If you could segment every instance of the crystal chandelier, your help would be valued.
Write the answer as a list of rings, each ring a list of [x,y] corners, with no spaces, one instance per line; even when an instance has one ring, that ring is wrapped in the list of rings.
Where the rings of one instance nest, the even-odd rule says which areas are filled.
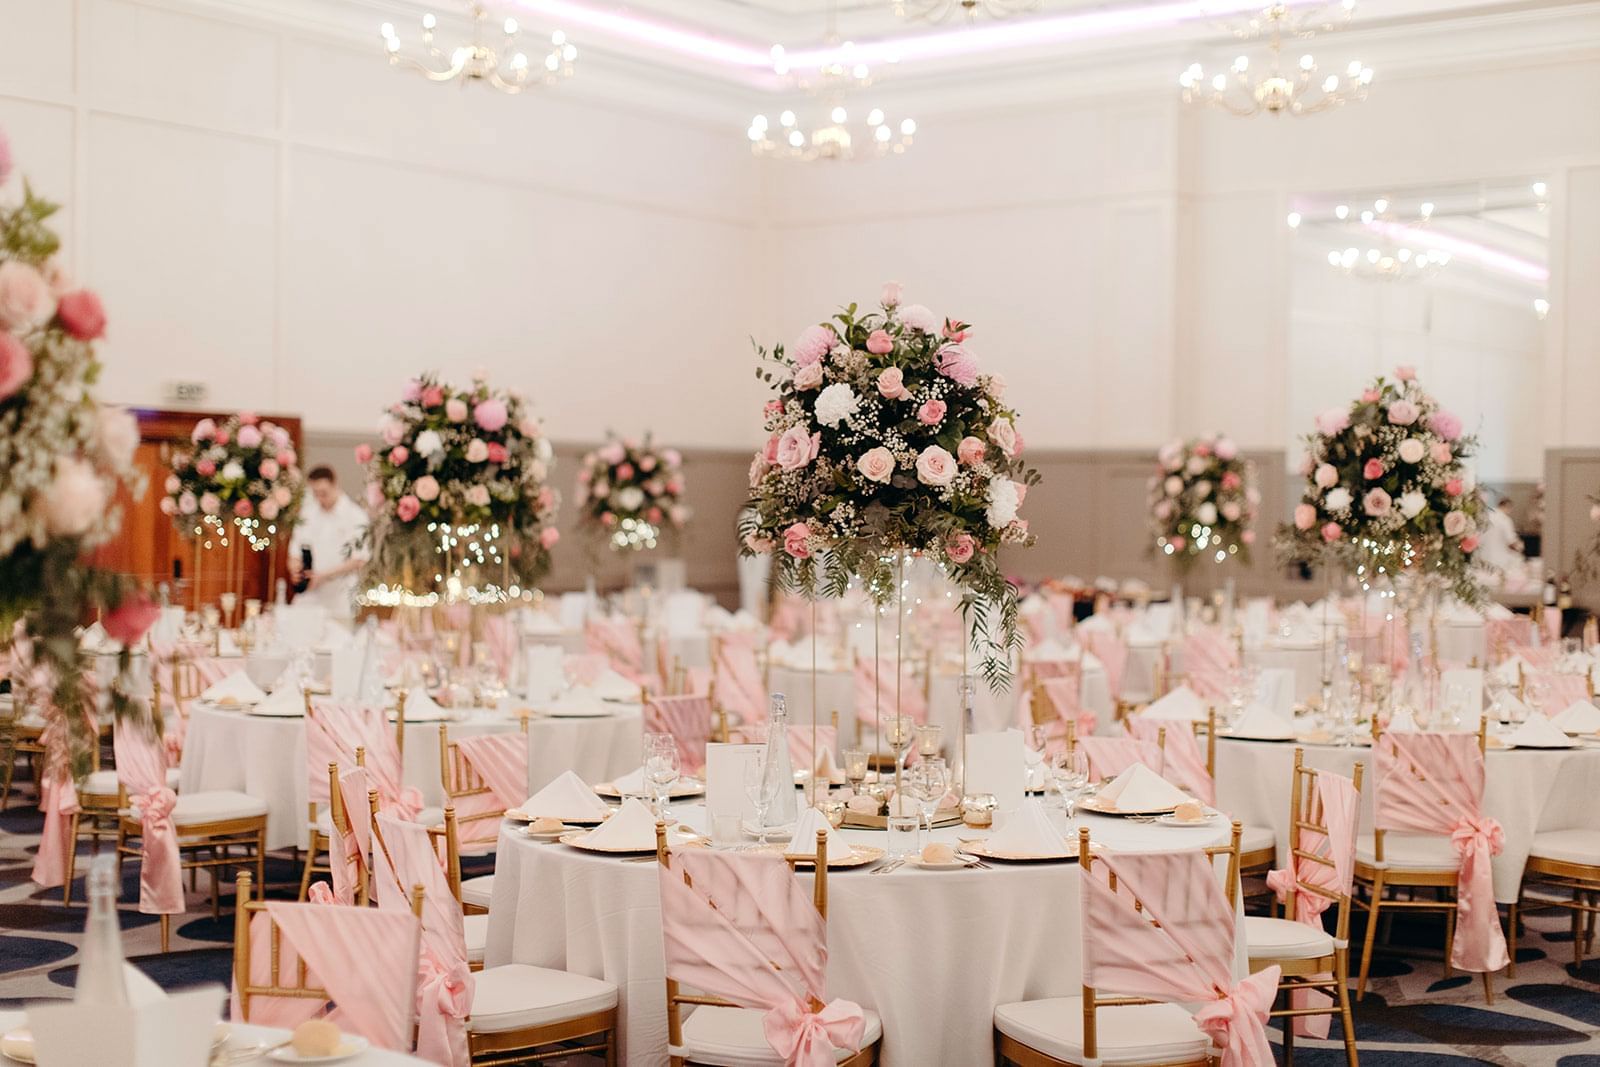
[[[1335,18],[1326,17],[1329,5],[1321,4],[1293,12],[1286,3],[1273,3],[1233,29],[1236,36],[1247,39],[1265,36],[1270,55],[1263,72],[1253,70],[1248,56],[1239,55],[1227,71],[1208,76],[1199,62],[1191,64],[1179,77],[1185,103],[1207,103],[1239,116],[1251,116],[1259,113],[1305,115],[1364,100],[1374,72],[1358,60],[1349,62],[1343,76],[1331,73],[1318,79],[1318,63],[1310,53],[1300,55],[1291,69],[1284,66],[1282,54],[1284,38],[1309,38],[1320,30],[1332,29],[1336,20],[1348,19],[1355,0],[1345,0],[1337,5]]]
[[[754,116],[746,132],[755,156],[800,161],[867,159],[904,152],[911,146],[918,124],[909,116],[893,123],[881,107],[866,108],[863,121],[853,121],[846,100],[851,94],[874,84],[874,71],[852,56],[852,42],[839,40],[831,16],[824,42],[826,59],[814,70],[792,71],[782,45],[771,48],[774,73],[789,80],[793,87],[818,99],[821,103],[810,120],[793,109],[782,110],[775,127],[764,113]]]
[[[521,29],[515,18],[505,17],[498,41],[492,41],[488,10],[475,0],[466,4],[472,22],[471,41],[446,51],[434,41],[439,19],[431,12],[422,16],[422,54],[408,55],[392,23],[384,22],[380,31],[390,65],[416,71],[434,83],[457,81],[464,86],[473,81],[483,82],[505,93],[516,94],[535,84],[551,84],[572,74],[577,52],[560,29],[550,35],[548,51],[535,60],[519,47]]]
[[[1419,236],[1419,240],[1408,244],[1387,240],[1362,242],[1366,247],[1351,245],[1329,249],[1326,259],[1330,267],[1350,276],[1382,280],[1420,280],[1431,276],[1450,263],[1452,255],[1440,249],[1414,246],[1427,243],[1424,230],[1434,214],[1435,204],[1426,200],[1418,206],[1416,219],[1402,219],[1396,216],[1388,199],[1380,197],[1368,208],[1353,213],[1350,205],[1341,203],[1322,215],[1309,217],[1298,211],[1290,212],[1286,221],[1291,229],[1297,229],[1306,221],[1327,226],[1359,225],[1366,230],[1380,234],[1391,230]]]
[[[892,0],[891,6],[896,16],[909,20],[940,22],[959,16],[970,22],[982,14],[994,18],[1002,18],[1036,9],[1040,0]]]

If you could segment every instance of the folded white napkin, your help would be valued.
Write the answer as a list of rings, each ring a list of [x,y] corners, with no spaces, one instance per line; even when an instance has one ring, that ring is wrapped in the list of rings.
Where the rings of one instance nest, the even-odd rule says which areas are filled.
[[[1522,656],[1512,656],[1494,667],[1491,672],[1494,680],[1506,685],[1514,685],[1518,683],[1520,675],[1519,669],[1528,673],[1532,673],[1533,669]]]
[[[420,685],[407,691],[404,712],[406,720],[418,722],[441,721],[453,718],[453,712],[439,705],[424,686]]]
[[[218,703],[230,701],[240,703],[255,704],[265,699],[265,695],[241,670],[233,672],[212,685],[202,692],[201,699],[211,702]]]
[[[1193,798],[1140,762],[1131,765],[1111,783],[1100,790],[1096,799],[1102,806],[1109,805],[1120,811],[1151,811],[1175,806]]]
[[[614,701],[637,702],[640,696],[640,687],[608,667],[591,687],[599,699]]]
[[[1581,700],[1574,702],[1551,720],[1554,725],[1569,733],[1592,733],[1600,730],[1600,709],[1588,701]]]
[[[605,816],[608,806],[575,772],[568,770],[522,803],[521,810],[533,818],[546,817],[577,821],[591,821]]]
[[[1418,731],[1417,723],[1410,708],[1402,706],[1394,712],[1386,728],[1390,732],[1413,733]]]
[[[814,765],[814,776],[823,777],[831,783],[836,784],[846,781],[843,771],[836,765],[833,754],[832,749],[826,746],[820,746],[820,750],[816,757]]]
[[[602,700],[595,689],[591,687],[575,687],[565,692],[541,709],[548,714],[560,717],[574,718],[581,717],[608,717],[615,713],[617,705],[608,703]]]
[[[1140,713],[1143,717],[1162,720],[1203,721],[1207,718],[1207,708],[1199,696],[1191,689],[1185,685],[1181,685],[1150,704]]]
[[[656,817],[640,800],[630,799],[608,820],[584,836],[584,843],[595,848],[642,851],[655,848],[656,843],[655,831]],[[669,833],[669,840],[682,840],[682,835]]]
[[[82,631],[79,638],[79,646],[82,650],[91,652],[98,651],[104,648],[115,648],[118,644],[111,640],[100,622],[96,621]]]
[[[255,711],[262,714],[285,716],[303,715],[305,708],[304,697],[297,683],[289,682],[275,687],[270,695],[256,706]]]
[[[1017,810],[1006,817],[1004,825],[987,839],[987,847],[998,854],[1041,855],[1066,854],[1069,850],[1068,844],[1061,834],[1050,822],[1046,813],[1037,797],[1024,800]]]
[[[1294,727],[1292,719],[1281,714],[1265,703],[1258,700],[1245,708],[1239,719],[1229,731],[1233,737],[1276,740],[1294,737]]]
[[[1516,697],[1513,693],[1506,692],[1495,697],[1493,709],[1498,717],[1503,721],[1522,720],[1541,713]]]
[[[816,846],[816,834],[820,830],[827,834],[827,857],[830,862],[847,859],[852,855],[851,847],[843,840],[841,835],[833,831],[825,816],[817,808],[806,808],[800,812],[794,833],[785,850],[786,854],[798,856],[814,856]]]
[[[1520,747],[1570,747],[1574,742],[1566,736],[1561,727],[1542,715],[1531,716],[1505,739],[1511,744]]]
[[[608,783],[601,783],[610,786],[611,790],[621,795],[653,795],[653,786],[646,781],[644,768],[640,766],[629,772],[616,778]],[[671,793],[675,795],[681,792],[694,792],[698,787],[698,783],[680,776],[671,788]]]

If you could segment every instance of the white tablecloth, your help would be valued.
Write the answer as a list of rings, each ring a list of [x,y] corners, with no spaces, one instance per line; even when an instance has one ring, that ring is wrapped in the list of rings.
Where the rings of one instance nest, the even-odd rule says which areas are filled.
[[[1586,747],[1567,750],[1488,750],[1484,810],[1504,828],[1504,849],[1492,862],[1496,901],[1513,903],[1534,833],[1573,828],[1600,829],[1600,748]],[[1278,836],[1279,857],[1287,855],[1290,784],[1295,744],[1220,738],[1217,745],[1216,774],[1218,807],[1247,824],[1272,827]],[[1362,790],[1361,833],[1372,831],[1373,759],[1370,744],[1347,747],[1303,745],[1306,765],[1350,776],[1357,761],[1366,765]]]
[[[567,770],[571,770],[589,784],[611,781],[640,767],[642,763],[642,716],[638,705],[619,705],[615,714],[597,718],[533,718],[529,724],[529,796]]]
[[[263,1045],[270,1048],[289,1039],[290,1030],[237,1024],[231,1024],[231,1033],[228,1048],[239,1049],[253,1045]],[[342,1067],[407,1067],[428,1062],[412,1056],[384,1050],[370,1049],[361,1055],[339,1061]],[[0,1012],[0,1034],[26,1024],[25,1012],[19,1011]],[[0,1055],[0,1065],[21,1067],[22,1062]],[[269,1063],[265,1057],[240,1062],[240,1066]]]
[[[829,996],[848,998],[879,1013],[884,1020],[883,1063],[889,1067],[992,1063],[992,1008],[1016,1000],[1078,994],[1082,990],[1076,864],[996,865],[991,869],[933,872],[907,867],[879,876],[860,868],[829,873]],[[664,972],[657,867],[531,841],[507,823],[500,836],[486,957],[489,966],[515,962],[561,968],[615,982],[621,991],[620,1038],[626,1064],[658,1066],[667,1062]],[[1121,849],[1200,847],[1226,838],[1225,822],[1213,829],[1180,829],[1089,817],[1093,839]],[[682,806],[673,814],[696,827],[704,820],[703,806]],[[937,839],[982,836],[981,832],[955,826],[934,832]],[[846,832],[848,840],[883,846],[883,833]],[[1243,975],[1242,943],[1236,965]]]

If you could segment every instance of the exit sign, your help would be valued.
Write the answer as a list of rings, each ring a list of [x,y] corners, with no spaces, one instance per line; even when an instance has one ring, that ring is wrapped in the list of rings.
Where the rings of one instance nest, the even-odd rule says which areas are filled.
[[[164,383],[164,397],[169,402],[180,404],[195,405],[203,403],[207,398],[209,390],[205,382],[175,380]]]

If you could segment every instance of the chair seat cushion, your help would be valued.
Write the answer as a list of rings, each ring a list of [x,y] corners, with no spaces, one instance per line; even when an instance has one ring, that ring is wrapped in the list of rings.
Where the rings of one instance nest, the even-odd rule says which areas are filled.
[[[1275,849],[1277,840],[1275,832],[1269,827],[1245,825],[1241,829],[1240,852],[1243,854],[1270,849]]]
[[[444,812],[442,807],[428,807],[419,811],[412,821],[420,825],[429,827],[442,826],[444,819]]]
[[[119,782],[116,771],[112,769],[103,769],[91,773],[85,780],[83,787],[79,790],[80,794],[101,797],[116,797],[119,793]]]
[[[568,972],[519,964],[510,964],[477,972],[468,1029],[477,1033],[501,1032],[548,1025],[615,1008],[618,1002],[618,988],[610,982]]]
[[[1389,868],[1435,873],[1459,870],[1460,859],[1449,838],[1441,835],[1398,833],[1385,833],[1384,838],[1384,865]],[[1357,838],[1356,861],[1361,864],[1376,866],[1374,834],[1362,834]]]
[[[492,896],[494,875],[490,874],[474,878],[463,880],[461,884],[461,895],[463,903],[470,904],[487,909],[490,905],[490,900]]]
[[[1269,959],[1292,960],[1312,959],[1333,954],[1335,947],[1333,938],[1322,930],[1297,921],[1263,916],[1245,916],[1245,932],[1249,957],[1253,960]]]
[[[242,792],[228,790],[213,790],[179,795],[173,808],[173,821],[177,827],[214,821],[266,816],[268,812],[268,803]]]
[[[763,1032],[763,1010],[732,1007],[700,1006],[689,1015],[683,1024],[683,1044],[670,1049],[671,1055],[683,1057],[693,1063],[722,1067],[774,1067],[786,1061],[771,1048]],[[863,1009],[865,1027],[861,1046],[866,1049],[882,1038],[882,1023],[877,1013]],[[848,1059],[860,1050],[835,1050],[835,1061]]]
[[[1534,834],[1530,851],[1530,857],[1577,864],[1600,866],[1600,830],[1571,829]]]
[[[1097,1054],[1100,1063],[1126,1065],[1167,1063],[1201,1058],[1212,1047],[1209,1039],[1183,1008],[1169,1004],[1111,1006],[1096,1012]],[[1080,997],[1064,997],[999,1005],[994,1012],[995,1027],[1003,1034],[1032,1049],[1061,1060],[1080,1063],[1083,1058],[1083,1003]]]
[[[463,921],[468,963],[482,963],[485,957],[489,918],[488,914],[463,915]]]

